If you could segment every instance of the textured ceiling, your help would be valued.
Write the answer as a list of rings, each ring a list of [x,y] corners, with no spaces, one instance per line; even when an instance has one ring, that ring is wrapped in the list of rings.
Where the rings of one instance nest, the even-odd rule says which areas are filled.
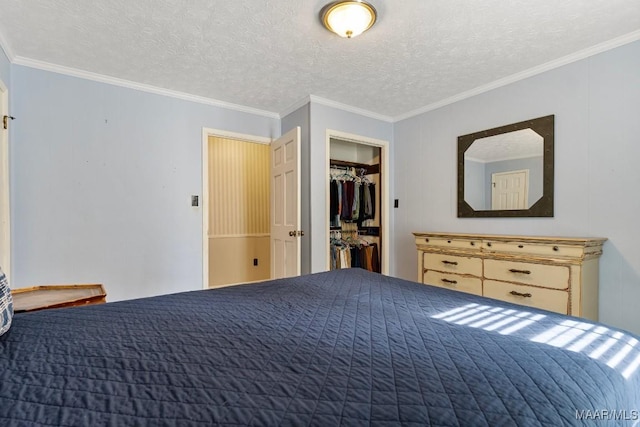
[[[543,150],[544,138],[540,135],[531,129],[527,128],[521,130],[495,135],[488,137],[477,139],[473,142],[465,152],[465,160],[469,159],[485,163],[505,160],[509,160],[533,157],[543,157]]]
[[[482,0],[370,0],[379,12],[378,23],[368,32],[351,40],[339,38],[325,30],[319,22],[318,13],[328,0],[102,0],[2,0],[0,4],[0,32],[14,59],[40,61],[277,113],[312,95],[391,117],[397,117],[608,41],[640,32],[640,0]]]

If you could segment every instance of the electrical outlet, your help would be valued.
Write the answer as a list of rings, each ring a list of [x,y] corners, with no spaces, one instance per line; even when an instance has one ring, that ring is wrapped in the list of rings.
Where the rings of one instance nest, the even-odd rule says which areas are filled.
[[[253,259],[253,264],[254,266],[258,266],[258,259],[256,258]]]
[[[194,207],[198,207],[199,205],[199,196],[197,195],[192,195],[191,198],[191,206]]]
[[[396,199],[394,201],[394,208],[398,208],[399,206],[399,201],[400,200]]]

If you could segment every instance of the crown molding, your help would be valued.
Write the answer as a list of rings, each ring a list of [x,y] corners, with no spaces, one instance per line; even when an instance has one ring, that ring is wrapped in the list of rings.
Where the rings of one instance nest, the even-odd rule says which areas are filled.
[[[2,32],[0,32],[0,49],[2,49],[7,57],[10,63],[13,63],[15,59],[15,55],[9,44],[4,36]]]
[[[292,113],[302,107],[310,103],[311,101],[310,96],[306,96],[294,103],[289,106],[282,111],[280,112],[279,116],[281,119]]]
[[[394,117],[384,115],[317,96],[311,95],[305,97],[291,105],[279,113],[263,110],[200,96],[108,76],[23,57],[15,55],[5,37],[0,31],[0,47],[5,53],[11,63],[28,67],[113,85],[184,100],[265,117],[275,119],[280,119],[311,102],[379,120],[391,123],[395,123],[472,97],[569,64],[624,45],[640,40],[640,29],[622,36],[563,57],[458,94],[442,100]]]
[[[380,114],[367,110],[345,104],[317,96],[313,95],[308,95],[283,110],[280,114],[280,119],[292,113],[302,107],[313,102],[314,103],[349,112],[374,119],[392,123],[393,121],[392,117]]]
[[[283,110],[280,114],[280,119],[288,115],[302,107],[312,102],[318,104],[367,117],[387,122],[392,123],[393,119],[389,116],[380,114],[367,110],[345,104],[317,96],[313,95],[308,95]]]
[[[278,119],[281,117],[276,113],[240,105],[205,97],[190,94],[126,80],[104,75],[50,63],[17,56],[12,62],[17,65],[33,68],[84,79],[151,93],[198,103],[237,111],[266,117],[269,118]]]
[[[630,43],[640,40],[640,29],[622,36],[563,57],[495,81],[478,87],[417,109],[392,118],[394,123],[403,120],[437,109],[507,85],[563,66]]]
[[[380,114],[367,110],[345,104],[327,99],[323,98],[313,95],[309,95],[309,100],[311,102],[326,106],[367,117],[391,123],[394,121],[392,117]]]

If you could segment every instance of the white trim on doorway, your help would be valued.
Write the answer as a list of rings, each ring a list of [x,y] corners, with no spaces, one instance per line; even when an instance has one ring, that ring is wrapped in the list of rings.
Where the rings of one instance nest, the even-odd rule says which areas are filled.
[[[9,130],[5,130],[0,124],[0,161],[2,162],[0,166],[0,194],[1,198],[0,203],[0,266],[11,284],[11,245],[10,232],[11,228],[10,221],[10,176],[9,169],[10,165],[9,158],[9,140],[8,136]],[[0,119],[5,115],[9,115],[8,102],[8,89],[2,80],[0,80]]]
[[[203,289],[209,289],[209,232],[208,228],[209,208],[209,146],[208,141],[210,136],[221,137],[231,139],[235,139],[250,142],[264,144],[270,144],[273,140],[270,138],[245,134],[210,128],[202,128],[202,195],[201,199],[202,215],[202,277],[202,285]]]
[[[380,158],[381,176],[381,198],[380,202],[381,218],[381,237],[382,243],[381,254],[382,274],[388,275],[390,270],[389,268],[390,248],[389,228],[390,220],[389,177],[390,173],[389,162],[389,142],[384,140],[376,139],[339,131],[328,129],[326,131],[326,142],[325,177],[327,177],[325,187],[325,216],[326,230],[330,229],[330,190],[328,178],[330,174],[330,140],[333,138],[351,142],[358,144],[368,145],[380,148],[381,152]],[[326,240],[326,248],[325,252],[327,256],[326,269],[330,270],[330,243],[328,235]]]

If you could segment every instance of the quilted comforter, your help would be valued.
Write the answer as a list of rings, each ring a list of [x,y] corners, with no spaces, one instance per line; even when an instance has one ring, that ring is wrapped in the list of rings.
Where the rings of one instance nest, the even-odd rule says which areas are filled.
[[[640,407],[640,350],[636,336],[604,325],[352,269],[213,290],[206,290],[92,306],[18,314],[9,332],[0,338],[0,425],[261,425],[394,425],[437,426],[635,425]]]

